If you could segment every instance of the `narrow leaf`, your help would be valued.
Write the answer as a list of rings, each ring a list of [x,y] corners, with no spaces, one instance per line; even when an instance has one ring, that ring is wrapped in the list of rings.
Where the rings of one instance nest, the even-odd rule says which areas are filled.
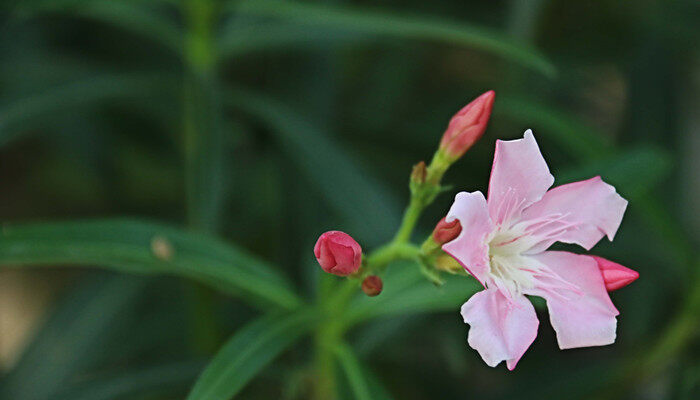
[[[555,72],[554,66],[536,51],[523,44],[514,42],[507,37],[487,29],[470,25],[466,23],[420,17],[396,15],[389,12],[365,11],[347,7],[337,7],[292,1],[264,0],[245,0],[232,3],[232,9],[239,14],[271,17],[306,25],[327,27],[329,30],[338,29],[409,39],[433,40],[458,45],[471,47],[492,53],[534,69],[551,77]]]
[[[315,326],[314,322],[318,315],[312,310],[302,310],[293,314],[282,316],[269,315],[260,318],[235,333],[216,355],[198,379],[186,400],[228,400],[234,396],[259,372],[283,351]]]
[[[366,243],[375,244],[390,237],[393,227],[398,226],[400,210],[398,203],[384,187],[359,166],[355,160],[330,136],[319,130],[304,118],[284,105],[266,97],[239,89],[233,89],[228,96],[229,104],[254,116],[269,126],[281,148],[299,167],[315,185],[338,215],[345,217],[350,230]]]
[[[4,227],[0,243],[0,266],[53,266],[60,265],[97,266],[130,273],[176,275],[192,279],[211,285],[229,293],[241,294],[244,299],[288,309],[299,306],[301,301],[284,278],[265,263],[241,249],[206,235],[187,232],[165,225],[129,220],[112,219],[74,222],[18,225]]]
[[[41,13],[59,13],[70,14],[112,25],[138,35],[145,37],[163,45],[173,51],[179,53],[183,36],[175,21],[169,19],[167,13],[153,7],[154,1],[134,1],[94,0],[83,1],[71,0],[67,1],[55,1],[23,2],[15,11],[15,18],[26,19]]]
[[[416,265],[405,265],[390,268],[384,278],[384,291],[375,298],[369,298],[365,296],[358,296],[352,303],[346,317],[351,324],[378,317],[422,313],[453,311],[458,312],[462,304],[476,292],[483,288],[474,278],[461,276],[446,276],[445,282],[442,286],[438,287],[427,281]]]
[[[0,146],[30,131],[38,121],[44,120],[53,113],[64,112],[78,106],[92,105],[109,99],[122,98],[132,98],[155,93],[162,91],[164,80],[162,74],[158,76],[147,74],[130,74],[110,75],[106,74],[101,76],[93,76],[48,88],[38,93],[29,94],[0,105]]]
[[[378,381],[369,375],[367,368],[363,367],[350,347],[346,343],[341,343],[335,347],[334,352],[344,372],[355,399],[360,400],[372,400],[391,399],[391,397],[385,389],[380,386]]]
[[[161,392],[171,393],[175,390],[184,389],[193,382],[203,367],[203,363],[190,361],[145,367],[97,377],[85,382],[67,388],[56,394],[53,400],[105,400],[134,398]]]

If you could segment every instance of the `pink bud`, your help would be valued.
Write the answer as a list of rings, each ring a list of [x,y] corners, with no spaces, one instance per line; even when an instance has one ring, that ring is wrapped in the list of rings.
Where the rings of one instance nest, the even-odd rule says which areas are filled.
[[[495,96],[495,92],[492,90],[483,94],[464,107],[456,114],[452,117],[444,134],[441,140],[440,149],[450,158],[455,160],[462,156],[483,134],[490,117]]]
[[[357,271],[361,265],[362,251],[361,247],[352,237],[345,233],[340,231],[329,231],[322,234],[317,241],[314,247],[314,253],[317,260],[324,271],[330,273],[340,276],[347,276]]]
[[[607,291],[613,291],[619,289],[629,284],[634,281],[639,277],[639,273],[621,265],[598,256],[590,256],[595,259],[601,272]]]
[[[462,229],[460,222],[456,219],[450,222],[446,222],[446,216],[438,222],[433,232],[433,239],[438,245],[442,245],[453,240],[459,235]]]

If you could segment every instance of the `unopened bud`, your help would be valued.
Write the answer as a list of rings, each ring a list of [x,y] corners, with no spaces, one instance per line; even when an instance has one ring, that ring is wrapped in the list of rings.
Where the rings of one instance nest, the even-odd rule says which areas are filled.
[[[372,297],[376,296],[380,294],[383,288],[383,284],[382,279],[375,275],[371,275],[364,279],[362,283],[362,289],[364,293],[368,296]]]
[[[437,224],[433,232],[433,238],[436,243],[441,246],[444,244],[453,240],[461,233],[462,228],[460,223],[458,219],[454,219],[453,221],[447,222],[444,216]]]
[[[445,132],[441,140],[440,149],[446,155],[449,160],[453,161],[459,158],[483,135],[490,117],[495,96],[495,92],[492,90],[483,94],[468,104],[452,117]]]
[[[606,289],[609,291],[613,291],[628,285],[639,277],[639,273],[621,265],[598,256],[591,256],[597,263],[605,284]]]
[[[420,162],[414,165],[412,170],[410,180],[411,178],[411,183],[416,183],[421,184],[425,182],[427,173],[426,164],[424,161],[420,161]]]
[[[362,253],[361,246],[349,235],[340,231],[329,231],[322,234],[317,241],[314,247],[314,253],[317,260],[324,271],[333,274],[340,276],[347,276],[357,271],[361,265]]]

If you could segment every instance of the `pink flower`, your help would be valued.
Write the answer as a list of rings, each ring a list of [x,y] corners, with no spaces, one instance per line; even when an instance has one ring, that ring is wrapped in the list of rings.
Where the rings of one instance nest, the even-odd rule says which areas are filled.
[[[330,273],[340,276],[347,276],[357,271],[361,265],[362,251],[361,246],[349,235],[340,231],[329,231],[322,234],[317,241],[314,247],[314,253],[317,260],[324,271]]]
[[[451,118],[441,140],[440,149],[453,161],[461,157],[483,134],[490,117],[495,96],[495,92],[492,90],[483,94],[465,106]]]
[[[472,296],[460,309],[465,322],[470,325],[468,342],[491,368],[504,361],[511,371],[536,337],[539,322],[533,307],[525,295],[538,296],[546,298],[551,323],[556,332],[559,347],[563,349],[612,344],[615,339],[618,312],[608,295],[605,281],[595,258],[562,251],[546,251],[554,242],[575,243],[589,250],[604,236],[612,240],[621,222],[627,203],[613,188],[598,177],[549,189],[554,180],[529,129],[521,140],[497,141],[487,200],[481,192],[460,192],[447,215],[447,221],[458,219],[463,228],[459,236],[442,247],[486,288]]]

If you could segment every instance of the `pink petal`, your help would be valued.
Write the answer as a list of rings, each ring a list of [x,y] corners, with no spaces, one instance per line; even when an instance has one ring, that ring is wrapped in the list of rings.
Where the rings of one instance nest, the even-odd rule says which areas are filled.
[[[494,223],[501,225],[519,216],[523,209],[541,198],[552,184],[554,180],[534,138],[531,130],[526,130],[523,139],[508,141],[497,140],[492,170],[489,184],[488,199],[489,212]]]
[[[500,291],[493,289],[487,289],[472,296],[460,309],[465,323],[470,325],[468,344],[478,352],[487,365],[494,367],[505,360],[509,370],[513,370],[519,360],[536,337],[539,323],[534,308],[528,299],[523,296],[519,296],[511,300],[507,299]]]
[[[483,285],[490,269],[489,264],[487,237],[494,229],[488,213],[486,200],[481,192],[461,192],[456,195],[455,200],[446,217],[447,223],[457,219],[463,228],[457,238],[443,245],[442,249],[454,258],[473,276]]]
[[[556,241],[579,244],[588,250],[592,247],[605,235],[612,241],[620,224],[628,202],[616,192],[614,187],[606,183],[598,176],[590,179],[560,186],[548,191],[541,200],[526,208],[522,214],[523,221],[533,221],[533,228],[530,233],[533,237],[542,237],[541,241],[528,253],[535,253],[543,251]]]
[[[599,346],[613,343],[616,337],[616,317],[619,313],[610,299],[596,261],[592,257],[559,251],[548,251],[531,257],[542,263],[564,280],[578,287],[577,293],[573,293],[567,298],[553,294],[550,288],[541,284],[533,290],[527,293],[544,297],[547,301],[551,323],[556,332],[559,348],[564,349],[592,346]]]

